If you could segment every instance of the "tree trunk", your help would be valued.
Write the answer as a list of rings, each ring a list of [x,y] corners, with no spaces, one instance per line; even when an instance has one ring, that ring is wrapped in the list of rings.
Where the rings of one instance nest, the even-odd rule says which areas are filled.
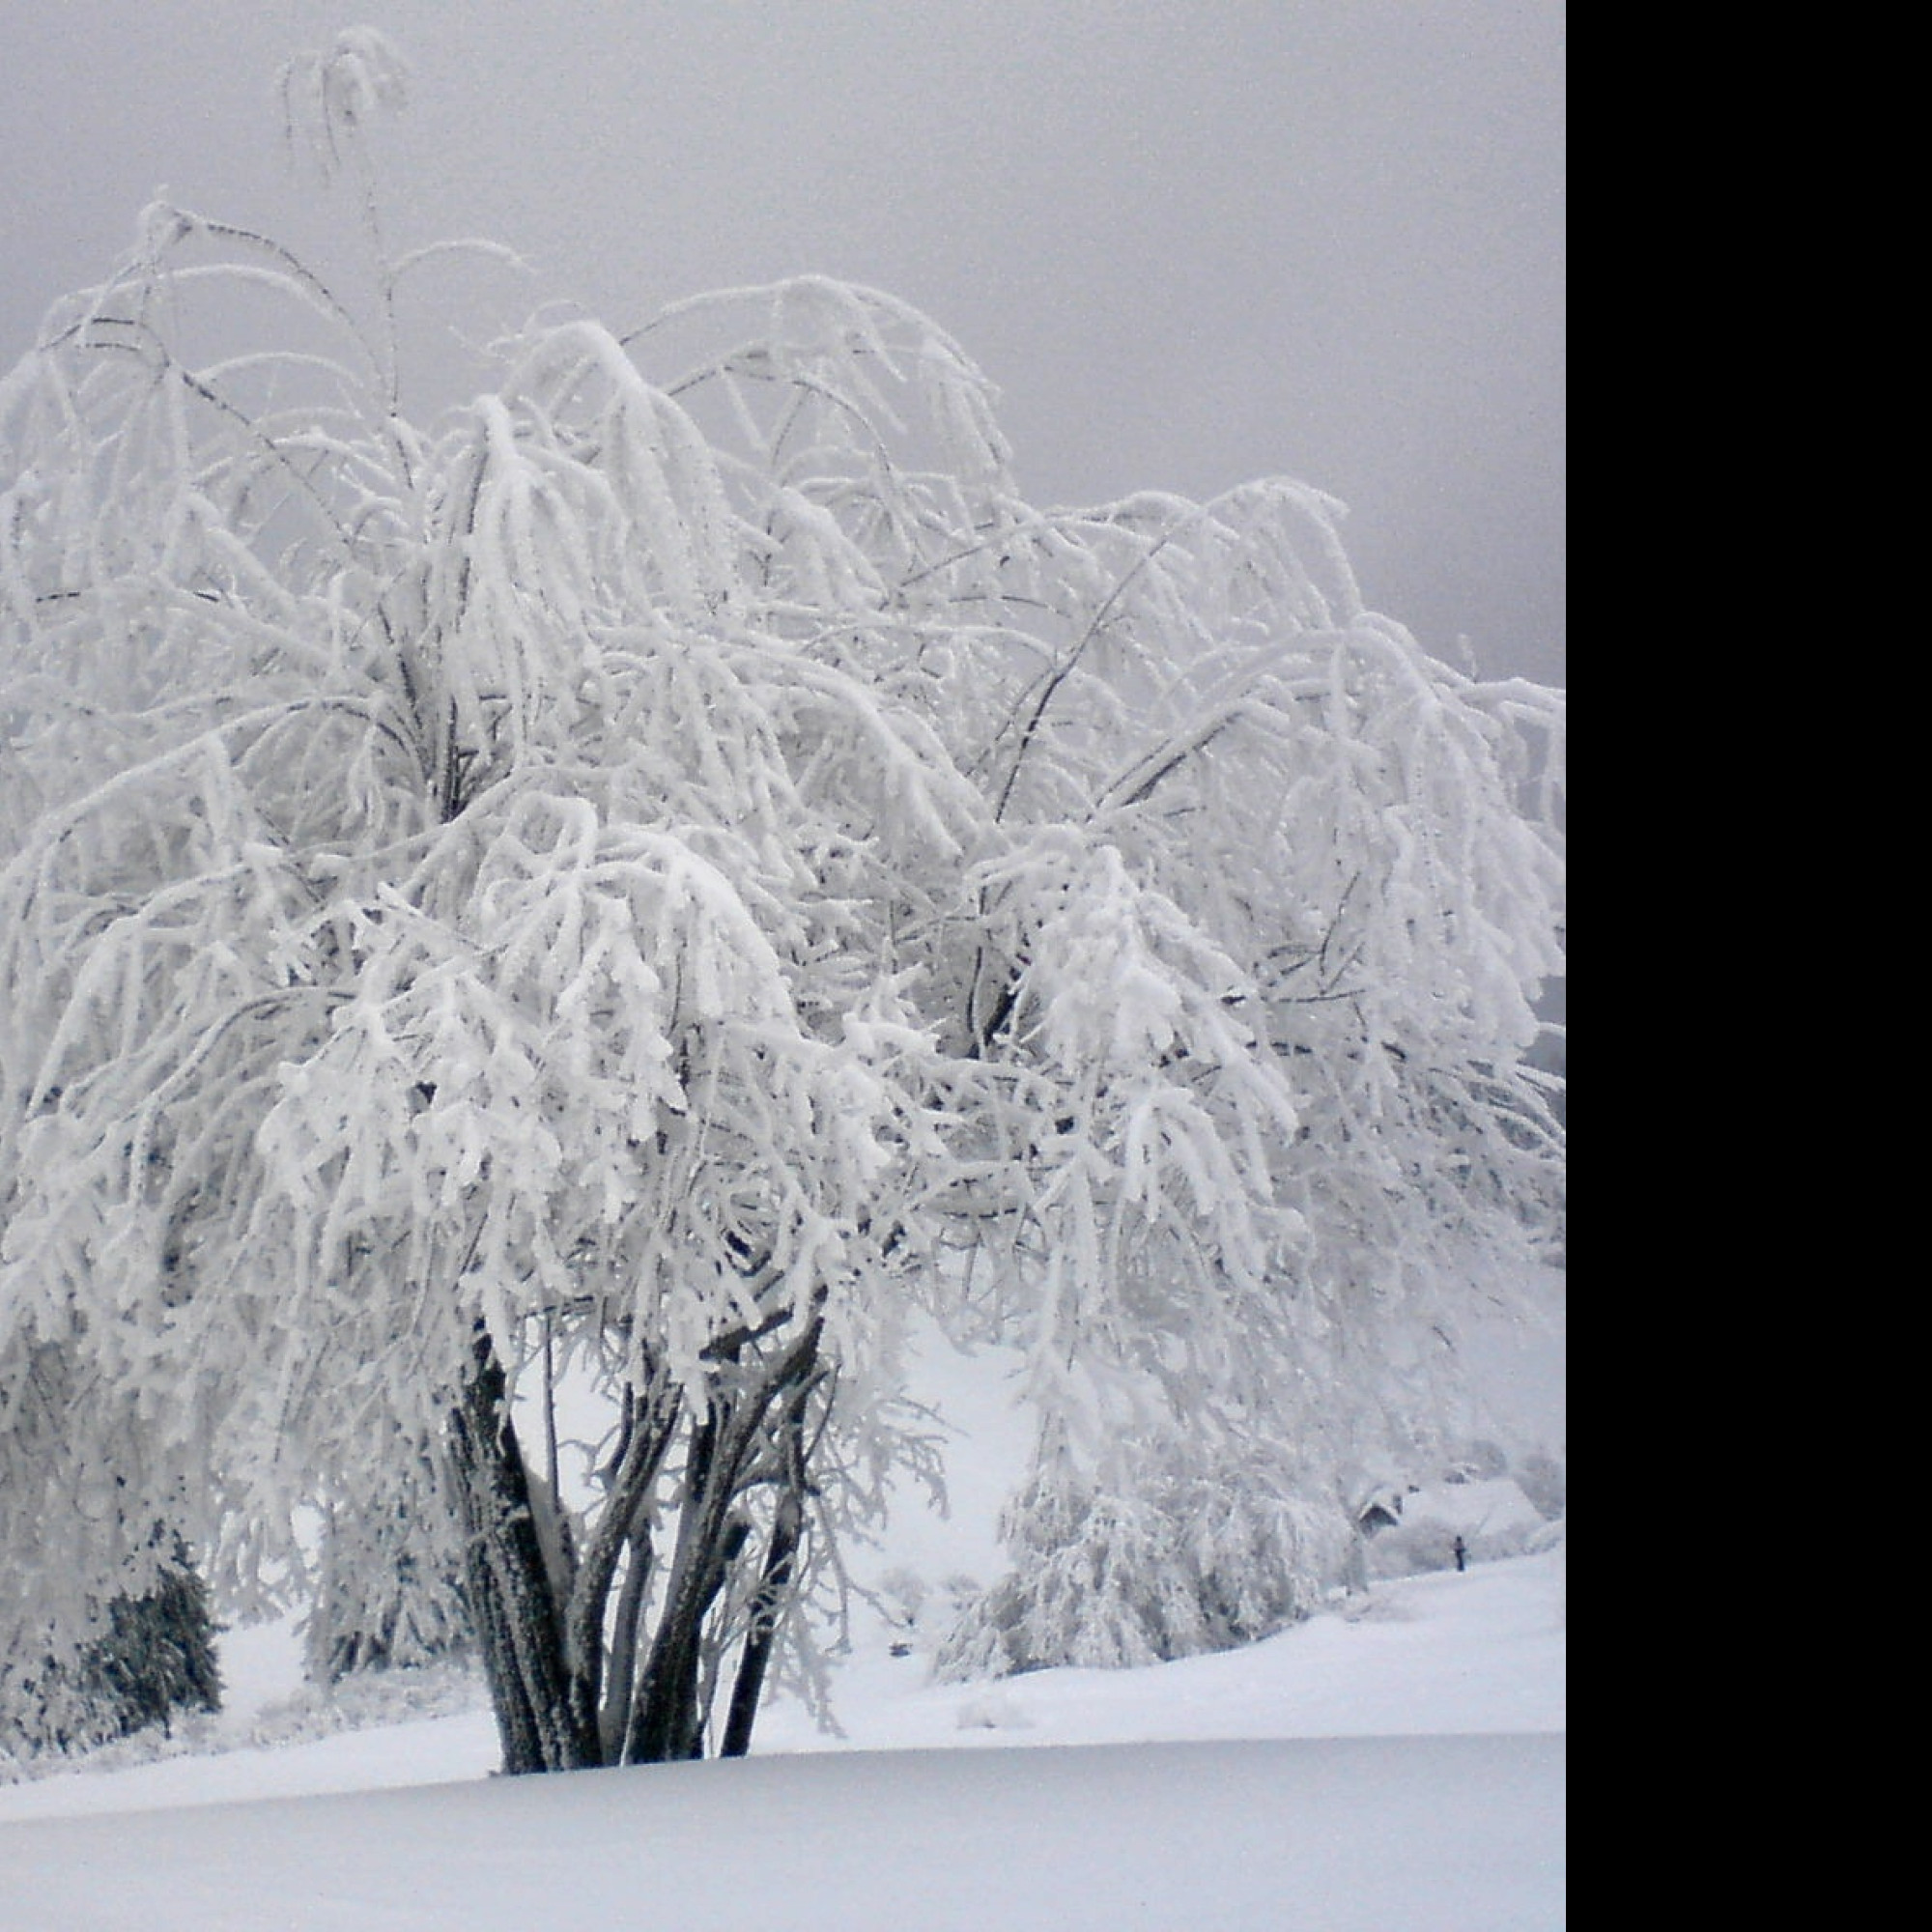
[[[563,1620],[537,1532],[526,1470],[508,1411],[506,1378],[486,1333],[479,1333],[475,1347],[476,1367],[450,1420],[452,1459],[466,1531],[466,1582],[509,1774],[587,1768],[603,1762],[595,1718],[595,1687],[578,1682],[566,1657]]]
[[[795,1577],[804,1523],[803,1414],[817,1375],[818,1323],[814,1320],[780,1360],[739,1375],[734,1390],[719,1390],[689,1433],[677,1533],[653,1630],[645,1630],[653,1575],[652,1491],[678,1429],[682,1402],[674,1390],[654,1385],[627,1398],[620,1447],[611,1468],[604,1515],[579,1553],[546,1561],[536,1492],[510,1418],[506,1376],[486,1334],[478,1332],[472,1374],[449,1418],[450,1458],[466,1534],[466,1592],[493,1699],[507,1774],[574,1769],[603,1764],[663,1762],[702,1755],[707,1710],[707,1625],[744,1554],[752,1527],[741,1507],[748,1487],[777,1481],[781,1490],[732,1688],[723,1749],[744,1755]]]
[[[702,1624],[743,1548],[748,1527],[732,1514],[747,1447],[744,1418],[715,1411],[700,1427],[693,1446],[684,1509],[667,1597],[639,1690],[622,1759],[628,1764],[674,1761],[701,1754],[701,1721],[697,1706]]]
[[[753,1728],[777,1634],[789,1601],[794,1564],[803,1534],[804,1509],[796,1487],[788,1487],[779,1501],[762,1577],[751,1607],[750,1626],[734,1685],[721,1754],[731,1758],[748,1754]]]

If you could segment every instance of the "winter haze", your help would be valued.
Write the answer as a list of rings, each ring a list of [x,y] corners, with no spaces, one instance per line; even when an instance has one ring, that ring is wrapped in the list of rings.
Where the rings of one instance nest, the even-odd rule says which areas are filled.
[[[1023,483],[1036,501],[1093,501],[1153,486],[1204,497],[1252,475],[1290,472],[1349,503],[1346,539],[1368,599],[1448,658],[1466,635],[1482,670],[1565,683],[1564,8],[1548,0],[1206,0],[1184,5],[972,0],[944,10],[865,0],[702,6],[626,0],[482,4],[66,0],[10,10],[0,81],[1,363],[24,350],[47,302],[101,274],[131,242],[135,213],[162,184],[180,205],[294,234],[313,199],[273,163],[278,117],[267,79],[282,60],[363,19],[394,38],[413,69],[411,111],[384,136],[395,224],[408,241],[481,233],[514,245],[544,271],[531,296],[569,297],[619,328],[668,300],[708,289],[817,270],[894,291],[942,322],[999,384]]]

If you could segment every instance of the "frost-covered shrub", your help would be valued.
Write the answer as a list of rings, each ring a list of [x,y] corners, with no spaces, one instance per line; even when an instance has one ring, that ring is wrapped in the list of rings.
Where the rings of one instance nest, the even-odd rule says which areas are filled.
[[[215,1648],[216,1629],[205,1582],[178,1541],[167,1564],[142,1595],[114,1597],[96,1620],[97,1631],[73,1652],[61,1648],[61,1632],[48,1629],[38,1656],[20,1633],[0,1675],[0,1747],[16,1755],[89,1747],[156,1726],[168,1730],[177,1717],[219,1710],[222,1688]]]
[[[1035,1479],[1009,1511],[1009,1539],[1016,1569],[968,1607],[939,1652],[938,1673],[955,1679],[1007,1674],[1049,1665],[1131,1666],[1230,1647],[1270,1634],[1312,1609],[1344,1574],[1352,1537],[1345,1513],[1337,1506],[1264,1492],[1249,1483],[1197,1481],[1153,1489],[1146,1497],[1089,1495],[1070,1500],[1065,1487]]]
[[[115,1730],[122,1735],[152,1725],[166,1726],[176,1713],[218,1711],[222,1690],[214,1641],[216,1634],[206,1583],[184,1559],[163,1573],[156,1586],[139,1598],[117,1598],[108,1606],[107,1629],[80,1653],[76,1672],[83,1693],[112,1713]]]
[[[338,1502],[324,1520],[319,1559],[303,1631],[306,1673],[313,1684],[331,1685],[359,1670],[414,1667],[471,1655],[475,1643],[462,1587],[462,1555],[453,1536],[454,1514],[429,1471],[406,1464],[396,1474],[416,1477],[381,1502]]]

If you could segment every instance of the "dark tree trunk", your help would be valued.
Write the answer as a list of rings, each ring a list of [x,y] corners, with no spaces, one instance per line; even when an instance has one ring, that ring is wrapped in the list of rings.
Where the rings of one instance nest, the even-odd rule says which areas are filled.
[[[749,1607],[748,1630],[729,1708],[720,1755],[746,1756],[777,1636],[792,1597],[798,1553],[804,1537],[807,1459],[806,1415],[810,1393],[820,1380],[817,1350],[822,1328],[814,1321],[782,1366],[774,1387],[783,1406],[778,1446],[781,1463],[781,1489],[762,1575]]]
[[[566,1655],[563,1616],[543,1552],[522,1451],[508,1412],[506,1379],[486,1333],[475,1344],[475,1369],[451,1418],[452,1458],[466,1528],[466,1586],[495,1706],[507,1774],[578,1769],[602,1763],[595,1716],[595,1687],[579,1681]]]
[[[639,1687],[622,1760],[630,1764],[672,1761],[701,1755],[701,1722],[697,1707],[703,1624],[744,1545],[748,1525],[732,1515],[748,1443],[746,1421],[719,1405],[698,1430],[692,1450],[683,1513],[667,1598]]]
[[[733,1690],[720,1755],[732,1757],[748,1754],[753,1729],[777,1634],[789,1600],[794,1567],[803,1533],[804,1505],[796,1488],[787,1487],[778,1505],[763,1575],[750,1609],[750,1625]]]
[[[747,1363],[743,1353],[772,1328],[731,1335],[714,1355],[719,1377],[701,1417],[653,1373],[625,1402],[617,1451],[605,1471],[604,1508],[579,1552],[560,1541],[548,1560],[535,1492],[509,1413],[507,1377],[487,1336],[478,1330],[472,1373],[449,1417],[450,1461],[465,1531],[465,1593],[491,1690],[508,1774],[678,1760],[701,1755],[724,1635],[719,1611],[753,1536],[747,1493],[775,1483],[780,1492],[732,1687],[723,1749],[743,1755],[795,1580],[805,1522],[804,1418],[810,1392],[823,1378],[816,1360],[821,1328],[814,1319],[778,1358]],[[655,1491],[681,1430],[686,1443],[674,1540],[661,1586],[654,1577]]]

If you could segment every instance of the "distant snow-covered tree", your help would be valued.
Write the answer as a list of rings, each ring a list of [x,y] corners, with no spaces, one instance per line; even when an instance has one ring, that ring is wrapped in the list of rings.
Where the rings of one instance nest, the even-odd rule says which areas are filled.
[[[179,1539],[165,1539],[164,1564],[141,1595],[118,1595],[100,1606],[94,1634],[75,1651],[56,1625],[43,1626],[36,1648],[31,1625],[14,1628],[0,1675],[0,1754],[24,1755],[86,1747],[155,1726],[169,1728],[176,1716],[218,1711],[223,1689],[215,1650],[217,1631],[206,1585]]]
[[[332,1685],[358,1671],[414,1667],[470,1655],[474,1639],[464,1598],[461,1548],[451,1537],[447,1500],[430,1455],[397,1455],[357,1494],[332,1497],[319,1530],[310,1602],[302,1628],[307,1677],[316,1684]]]
[[[1174,1654],[1272,1628],[1339,1564],[1350,1460],[1429,1427],[1461,1253],[1533,1236],[1556,1200],[1561,1139],[1528,1051],[1538,983],[1559,970],[1561,695],[1452,671],[1362,603],[1320,494],[1275,479],[1203,504],[1149,494],[1094,509],[1039,509],[1019,494],[986,381],[942,330],[890,296],[811,276],[682,302],[630,334],[554,315],[509,333],[471,400],[425,421],[410,412],[396,346],[440,255],[386,249],[362,139],[402,90],[387,43],[364,30],[290,77],[324,159],[364,179],[367,304],[270,239],[156,204],[114,276],[60,307],[0,390],[0,1529],[20,1630],[153,1580],[152,1524],[189,1535],[237,1600],[302,1573],[312,1511],[372,1549],[408,1523],[417,1563],[458,1565],[512,1771],[739,1751],[832,1527],[866,1513],[894,1459],[923,1453],[902,1414],[901,1334],[914,1308],[1024,1346],[1043,1435],[1009,1528],[1022,1563],[961,1631],[954,1661],[998,1667]]]

